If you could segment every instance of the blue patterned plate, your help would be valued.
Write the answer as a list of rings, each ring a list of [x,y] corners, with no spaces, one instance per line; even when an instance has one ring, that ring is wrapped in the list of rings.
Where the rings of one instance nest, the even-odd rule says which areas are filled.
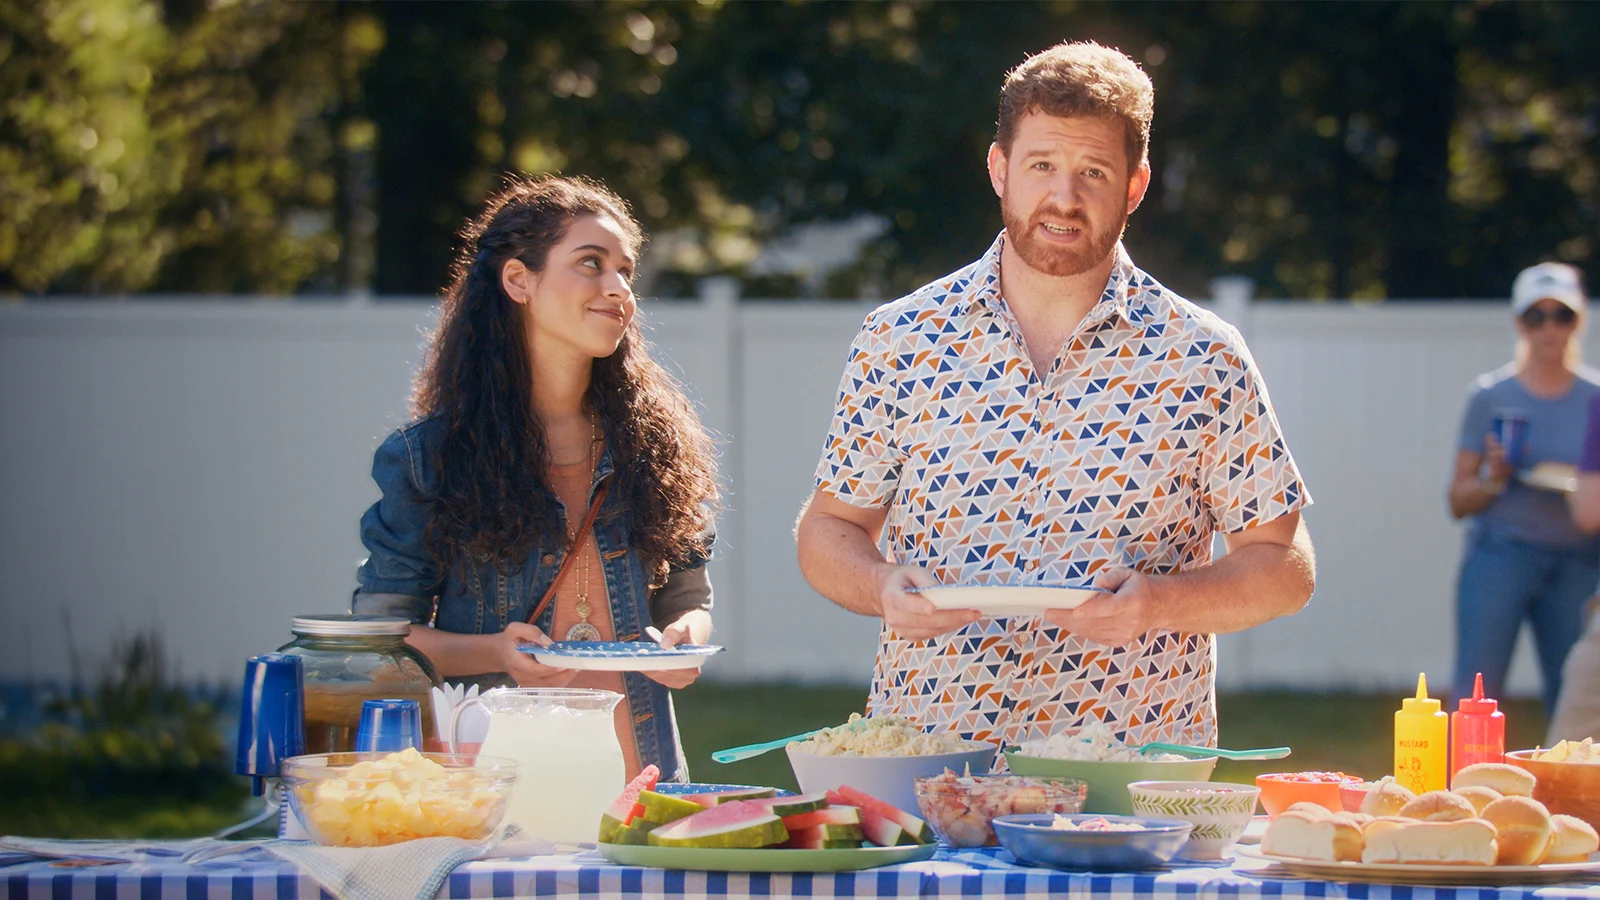
[[[519,645],[519,651],[530,654],[540,664],[559,668],[604,671],[649,671],[700,667],[707,658],[724,650],[718,645],[685,645],[669,648],[647,641],[618,642],[562,641],[543,648],[533,644]]]

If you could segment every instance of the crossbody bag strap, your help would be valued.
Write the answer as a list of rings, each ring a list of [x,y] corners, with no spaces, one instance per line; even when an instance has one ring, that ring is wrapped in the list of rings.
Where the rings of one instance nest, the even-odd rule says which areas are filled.
[[[578,550],[589,535],[607,492],[608,485],[601,484],[578,530],[573,539],[553,580],[542,598],[533,610],[527,620],[530,624],[534,623],[554,598],[558,587],[575,559],[581,555]]]

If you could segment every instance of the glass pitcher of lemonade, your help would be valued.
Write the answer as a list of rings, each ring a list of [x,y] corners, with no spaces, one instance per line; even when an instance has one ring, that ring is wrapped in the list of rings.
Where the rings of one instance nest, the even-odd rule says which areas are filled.
[[[517,824],[527,835],[563,842],[594,842],[601,815],[626,784],[624,761],[612,714],[622,695],[612,691],[564,688],[496,688],[457,706],[452,715],[452,735],[463,711],[474,704],[482,705],[489,714],[489,725],[481,754],[517,760],[519,776],[508,801],[504,821]]]

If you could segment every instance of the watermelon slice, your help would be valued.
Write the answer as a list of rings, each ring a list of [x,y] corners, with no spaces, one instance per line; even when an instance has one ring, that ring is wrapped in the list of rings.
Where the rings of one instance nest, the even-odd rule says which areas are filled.
[[[865,837],[862,826],[854,824],[825,824],[805,828],[789,829],[790,839],[830,841],[843,840],[851,840],[860,843]]]
[[[729,801],[654,829],[648,834],[648,844],[654,846],[716,848],[759,848],[783,842],[789,836],[780,818],[764,807],[745,801]]]
[[[824,793],[806,793],[791,796],[762,798],[749,801],[767,806],[775,814],[781,817],[787,817],[821,810],[829,804]]]
[[[646,789],[639,792],[638,801],[644,808],[643,816],[659,824],[665,824],[703,811],[704,807],[681,797],[658,793],[652,790]]]
[[[645,807],[637,801],[641,791],[653,788],[657,785],[660,773],[658,767],[652,764],[645,767],[624,789],[622,793],[602,814],[598,838],[600,842],[614,843],[617,835],[633,821],[635,817],[644,815]]]
[[[630,845],[648,845],[648,836],[650,832],[662,824],[642,817],[636,817],[631,823],[620,831],[611,843]]]
[[[802,839],[792,837],[780,846],[790,849],[858,849],[862,847],[862,840],[828,840],[813,838]]]
[[[727,802],[767,798],[773,797],[776,792],[776,788],[766,787],[750,787],[723,791],[689,795],[683,795],[682,799],[688,800],[698,804],[703,807],[708,808]]]
[[[853,806],[831,804],[825,808],[810,812],[783,817],[785,828],[791,831],[825,824],[840,825],[859,825],[861,821],[860,810]]]
[[[863,830],[869,840],[882,846],[894,846],[904,844],[926,844],[934,842],[934,835],[926,822],[879,799],[846,785],[841,785],[838,789],[827,793],[830,804],[854,805],[860,809]]]

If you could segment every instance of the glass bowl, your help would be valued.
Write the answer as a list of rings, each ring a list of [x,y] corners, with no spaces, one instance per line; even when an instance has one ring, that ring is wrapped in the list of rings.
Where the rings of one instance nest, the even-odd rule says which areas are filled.
[[[309,834],[321,845],[355,847],[382,846],[425,837],[453,837],[479,841],[489,836],[504,817],[506,802],[517,777],[517,762],[508,759],[406,750],[398,752],[344,752],[295,756],[281,762],[281,779],[288,789],[290,806]]]
[[[914,790],[919,811],[942,842],[953,847],[997,846],[999,842],[990,824],[995,817],[1014,814],[1077,813],[1081,811],[1087,791],[1086,783],[1080,779],[998,775],[960,776],[948,769],[942,775],[916,778]]]

